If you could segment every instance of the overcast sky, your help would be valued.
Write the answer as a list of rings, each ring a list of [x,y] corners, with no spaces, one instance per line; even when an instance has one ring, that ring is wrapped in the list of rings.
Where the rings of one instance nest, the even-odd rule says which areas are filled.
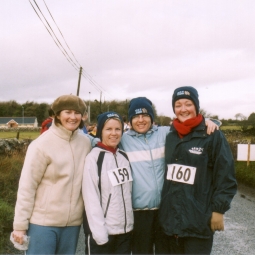
[[[198,90],[201,108],[221,118],[234,118],[238,112],[248,117],[255,109],[255,0],[114,0],[35,0],[69,55],[84,68],[81,80],[80,97],[86,100],[100,99],[100,89],[102,93],[102,100],[124,100],[139,96],[146,96],[155,104],[158,114],[174,117],[171,100],[174,89],[181,86],[193,86]],[[20,103],[28,101],[52,103],[54,99],[63,94],[76,94],[79,72],[67,59],[57,46],[32,7],[29,0],[0,0],[0,7],[0,66],[1,70],[0,81],[0,101],[15,100]],[[72,52],[71,54],[46,8],[45,2]],[[31,0],[32,5],[36,8],[35,2]]]

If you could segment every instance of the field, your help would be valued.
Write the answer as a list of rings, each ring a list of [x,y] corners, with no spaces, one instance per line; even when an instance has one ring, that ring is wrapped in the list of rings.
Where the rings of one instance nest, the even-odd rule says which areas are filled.
[[[20,140],[25,139],[36,139],[40,134],[40,132],[38,131],[19,131],[19,138]],[[0,132],[0,139],[8,139],[17,138],[17,136],[18,132],[16,131],[8,131],[4,132]]]
[[[221,126],[220,129],[223,130],[240,130],[241,132],[241,126]]]

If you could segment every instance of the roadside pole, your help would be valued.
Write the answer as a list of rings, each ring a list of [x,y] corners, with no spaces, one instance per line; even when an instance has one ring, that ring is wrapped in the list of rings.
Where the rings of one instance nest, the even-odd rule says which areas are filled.
[[[80,84],[82,71],[82,67],[80,67],[79,77],[78,82],[77,92],[77,96],[79,96]]]

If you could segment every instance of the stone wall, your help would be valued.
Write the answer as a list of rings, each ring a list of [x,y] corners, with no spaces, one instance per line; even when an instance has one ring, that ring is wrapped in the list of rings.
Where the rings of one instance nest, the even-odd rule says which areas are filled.
[[[30,139],[23,140],[19,140],[15,138],[13,139],[0,139],[0,155],[9,155],[21,153],[25,153],[29,144],[30,144],[32,140]]]

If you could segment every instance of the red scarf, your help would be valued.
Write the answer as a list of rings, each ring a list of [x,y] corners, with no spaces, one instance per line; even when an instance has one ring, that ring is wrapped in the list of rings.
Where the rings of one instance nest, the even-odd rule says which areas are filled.
[[[182,138],[186,135],[190,133],[194,127],[198,126],[202,121],[203,120],[203,116],[200,114],[196,115],[198,116],[185,120],[187,121],[181,122],[176,118],[173,122],[173,125],[177,131],[180,138]]]
[[[117,148],[110,147],[106,145],[101,142],[98,142],[97,145],[102,148],[113,153],[114,154],[116,154],[116,152],[118,148],[116,147]]]

